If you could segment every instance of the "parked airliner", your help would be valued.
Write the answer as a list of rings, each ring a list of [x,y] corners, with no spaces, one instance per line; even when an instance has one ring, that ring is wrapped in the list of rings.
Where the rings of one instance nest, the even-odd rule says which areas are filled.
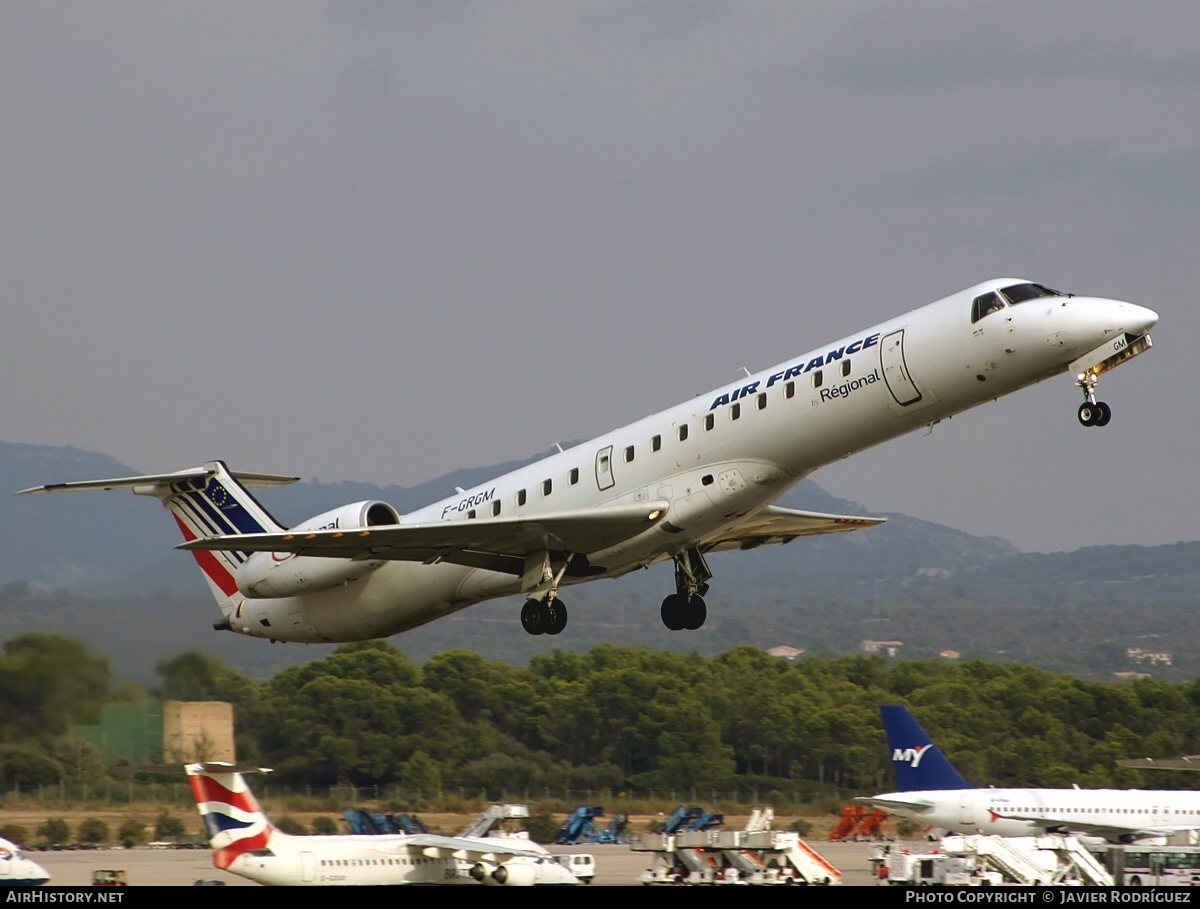
[[[1200,792],[1164,790],[1060,789],[1022,789],[976,788],[963,778],[905,707],[884,705],[881,711],[899,791],[855,800],[952,833],[1009,836],[1029,836],[1044,833],[1065,833],[1117,842],[1163,841],[1172,834],[1200,830]]]
[[[214,866],[265,885],[333,885],[478,884],[501,886],[577,885],[579,880],[538,845],[499,838],[482,839],[425,834],[292,836],[273,827],[249,788],[243,773],[262,770],[218,762],[185,764],[189,782],[212,847]]]
[[[519,618],[529,634],[559,634],[568,623],[561,587],[600,578],[614,578],[670,559],[674,566],[674,590],[661,602],[660,619],[671,630],[698,629],[706,621],[710,552],[789,542],[801,536],[854,530],[880,524],[881,518],[806,512],[770,504],[819,467],[1066,371],[1084,392],[1077,419],[1085,426],[1104,426],[1113,412],[1094,395],[1099,375],[1150,348],[1156,312],[1127,302],[1059,292],[1024,279],[987,281],[744,378],[402,516],[380,500],[352,503],[285,529],[250,495],[249,488],[294,482],[297,478],[229,470],[221,460],[173,473],[44,485],[23,492],[124,488],[159,500],[174,516],[224,616],[213,627],[277,641],[342,642],[391,636],[491,598],[525,594]]]
[[[26,856],[18,845],[6,839],[0,838],[0,887],[35,886],[47,884],[51,875],[39,864]]]

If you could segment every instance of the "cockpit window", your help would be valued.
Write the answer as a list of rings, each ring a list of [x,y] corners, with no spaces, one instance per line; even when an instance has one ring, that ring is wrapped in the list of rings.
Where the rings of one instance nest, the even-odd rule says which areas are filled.
[[[1003,301],[995,292],[985,294],[975,298],[972,309],[972,322],[974,323],[994,312],[1002,309],[1006,306]]]
[[[1038,298],[1047,297],[1064,296],[1059,292],[1039,284],[1025,283],[1004,288],[1001,292],[1014,305]]]

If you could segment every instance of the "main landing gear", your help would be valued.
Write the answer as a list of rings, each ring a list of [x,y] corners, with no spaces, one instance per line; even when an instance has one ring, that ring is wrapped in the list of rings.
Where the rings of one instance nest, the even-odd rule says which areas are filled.
[[[565,629],[568,619],[567,609],[561,600],[549,594],[544,600],[527,599],[521,610],[521,623],[525,631],[532,635],[550,634],[557,635]]]
[[[677,592],[666,597],[662,602],[660,613],[663,624],[671,631],[696,630],[702,627],[707,617],[707,609],[703,597],[708,591],[712,574],[700,550],[695,547],[674,555],[676,588]]]
[[[1099,378],[1095,373],[1089,372],[1080,377],[1076,384],[1084,390],[1085,402],[1078,408],[1078,418],[1081,424],[1086,427],[1107,425],[1111,419],[1112,413],[1110,406],[1103,402],[1097,402],[1095,396],[1095,387]]]

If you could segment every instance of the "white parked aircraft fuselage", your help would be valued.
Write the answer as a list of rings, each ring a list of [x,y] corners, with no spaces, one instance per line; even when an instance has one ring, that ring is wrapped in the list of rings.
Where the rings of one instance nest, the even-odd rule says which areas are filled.
[[[1118,830],[1127,837],[1162,837],[1177,831],[1200,829],[1200,792],[1185,791],[1089,789],[988,789],[905,791],[876,796],[876,800],[891,813],[955,833],[1009,836],[1029,836],[1057,829],[1087,833],[1106,832],[1110,839],[1116,839]]]
[[[1033,299],[971,322],[972,300],[984,291],[1020,281],[987,282],[821,347],[405,515],[404,523],[485,518],[499,502],[502,514],[588,508],[616,503],[662,500],[670,502],[669,525],[661,522],[606,552],[589,554],[592,565],[604,567],[609,578],[664,560],[732,520],[764,507],[817,468],[1066,371],[1069,363],[1122,332],[1146,331],[1156,318],[1150,311],[1121,301],[1067,295]],[[298,597],[246,600],[236,631],[273,639],[328,642],[395,634],[487,599],[523,592],[521,577],[445,563],[389,562],[368,576],[343,587]],[[565,577],[562,586],[588,579]]]

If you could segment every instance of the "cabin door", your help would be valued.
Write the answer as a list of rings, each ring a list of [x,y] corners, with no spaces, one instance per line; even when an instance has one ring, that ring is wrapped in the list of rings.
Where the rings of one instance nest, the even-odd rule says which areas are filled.
[[[881,364],[885,381],[889,390],[898,405],[905,406],[921,401],[922,395],[913,382],[906,366],[903,349],[904,330],[900,329],[885,336],[880,343],[880,352]]]

